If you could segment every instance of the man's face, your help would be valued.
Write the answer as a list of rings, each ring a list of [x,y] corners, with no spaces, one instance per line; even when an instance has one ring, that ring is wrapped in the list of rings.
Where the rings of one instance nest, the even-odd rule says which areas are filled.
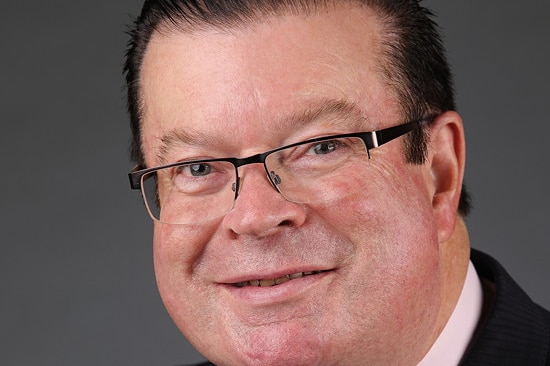
[[[441,301],[439,247],[429,184],[430,174],[426,167],[406,163],[401,138],[371,151],[371,158],[347,173],[357,189],[346,189],[338,199],[314,204],[288,202],[270,184],[260,163],[238,168],[243,183],[233,209],[224,217],[191,225],[155,224],[154,245],[155,268],[160,294],[175,323],[200,352],[217,364],[262,365],[401,364],[418,362],[437,334],[435,324]],[[382,77],[380,27],[377,19],[367,8],[345,7],[312,16],[284,16],[226,32],[211,29],[190,34],[154,34],[146,54],[141,79],[144,102],[143,143],[147,167],[189,159],[248,156],[291,143],[331,134],[374,130],[403,123],[398,100]],[[324,271],[299,277],[275,286],[235,286],[240,282],[273,279],[304,272]],[[334,112],[341,103],[353,106],[358,113]]]

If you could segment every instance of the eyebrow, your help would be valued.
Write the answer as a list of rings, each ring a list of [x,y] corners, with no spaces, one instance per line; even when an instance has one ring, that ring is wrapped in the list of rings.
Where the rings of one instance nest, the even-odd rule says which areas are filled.
[[[176,146],[197,147],[207,146],[221,143],[220,139],[192,128],[176,128],[169,131],[159,139],[161,143],[157,153],[157,160],[163,164],[168,162],[167,161],[166,157],[172,149],[174,149]]]
[[[330,126],[339,126],[350,132],[357,130],[368,121],[368,117],[363,115],[360,108],[355,104],[344,100],[328,99],[324,99],[308,107],[280,119],[282,126],[286,129],[294,132],[305,129],[313,124],[321,122],[326,122]],[[166,158],[170,151],[177,146],[195,147],[212,146],[224,143],[219,137],[212,136],[192,128],[176,128],[169,131],[160,138],[161,143],[157,155],[158,161],[163,164],[167,163]]]
[[[323,99],[321,102],[291,115],[283,120],[284,125],[299,129],[306,127],[317,122],[326,122],[330,125],[344,126],[345,129],[357,129],[361,126],[369,119],[361,113],[361,109],[355,104],[345,100]]]

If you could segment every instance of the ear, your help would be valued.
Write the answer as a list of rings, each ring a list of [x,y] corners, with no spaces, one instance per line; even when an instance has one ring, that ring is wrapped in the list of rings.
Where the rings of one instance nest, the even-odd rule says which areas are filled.
[[[432,191],[432,205],[438,231],[439,243],[448,241],[454,232],[457,218],[457,210],[461,192],[465,163],[465,140],[462,120],[459,114],[453,111],[448,111],[437,116],[430,125],[430,139],[429,168]]]

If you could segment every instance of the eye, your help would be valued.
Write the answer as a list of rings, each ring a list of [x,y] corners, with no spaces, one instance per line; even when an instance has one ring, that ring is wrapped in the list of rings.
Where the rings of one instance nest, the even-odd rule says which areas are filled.
[[[334,151],[343,145],[342,141],[336,140],[329,140],[325,141],[322,141],[311,146],[311,147],[307,153],[309,154],[311,153],[317,155],[323,155],[332,153]]]
[[[167,185],[177,188],[177,192],[188,194],[204,194],[207,192],[215,192],[226,187],[228,183],[233,181],[235,177],[235,173],[233,165],[229,162],[225,161],[216,161],[198,162],[192,162],[178,166],[170,170]]]
[[[190,174],[193,176],[205,176],[211,173],[211,166],[207,164],[201,163],[197,164],[192,164],[188,166]]]

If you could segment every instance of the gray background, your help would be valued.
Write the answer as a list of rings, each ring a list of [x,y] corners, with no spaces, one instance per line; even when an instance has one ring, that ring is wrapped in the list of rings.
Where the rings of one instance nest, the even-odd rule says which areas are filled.
[[[126,40],[125,26],[139,11],[141,0],[95,1],[54,0],[4,3],[0,15],[0,150],[1,184],[0,325],[0,365],[171,365],[199,360],[169,320],[156,292],[151,259],[152,226],[135,192],[130,192],[125,174],[132,168],[127,158],[128,129],[123,97],[121,67]],[[549,251],[549,170],[550,2],[543,0],[505,1],[477,1],[434,0],[425,2],[437,12],[455,72],[459,110],[465,119],[468,143],[467,182],[473,194],[475,209],[468,220],[474,246],[485,250],[497,257],[535,300],[550,308],[548,255]]]

